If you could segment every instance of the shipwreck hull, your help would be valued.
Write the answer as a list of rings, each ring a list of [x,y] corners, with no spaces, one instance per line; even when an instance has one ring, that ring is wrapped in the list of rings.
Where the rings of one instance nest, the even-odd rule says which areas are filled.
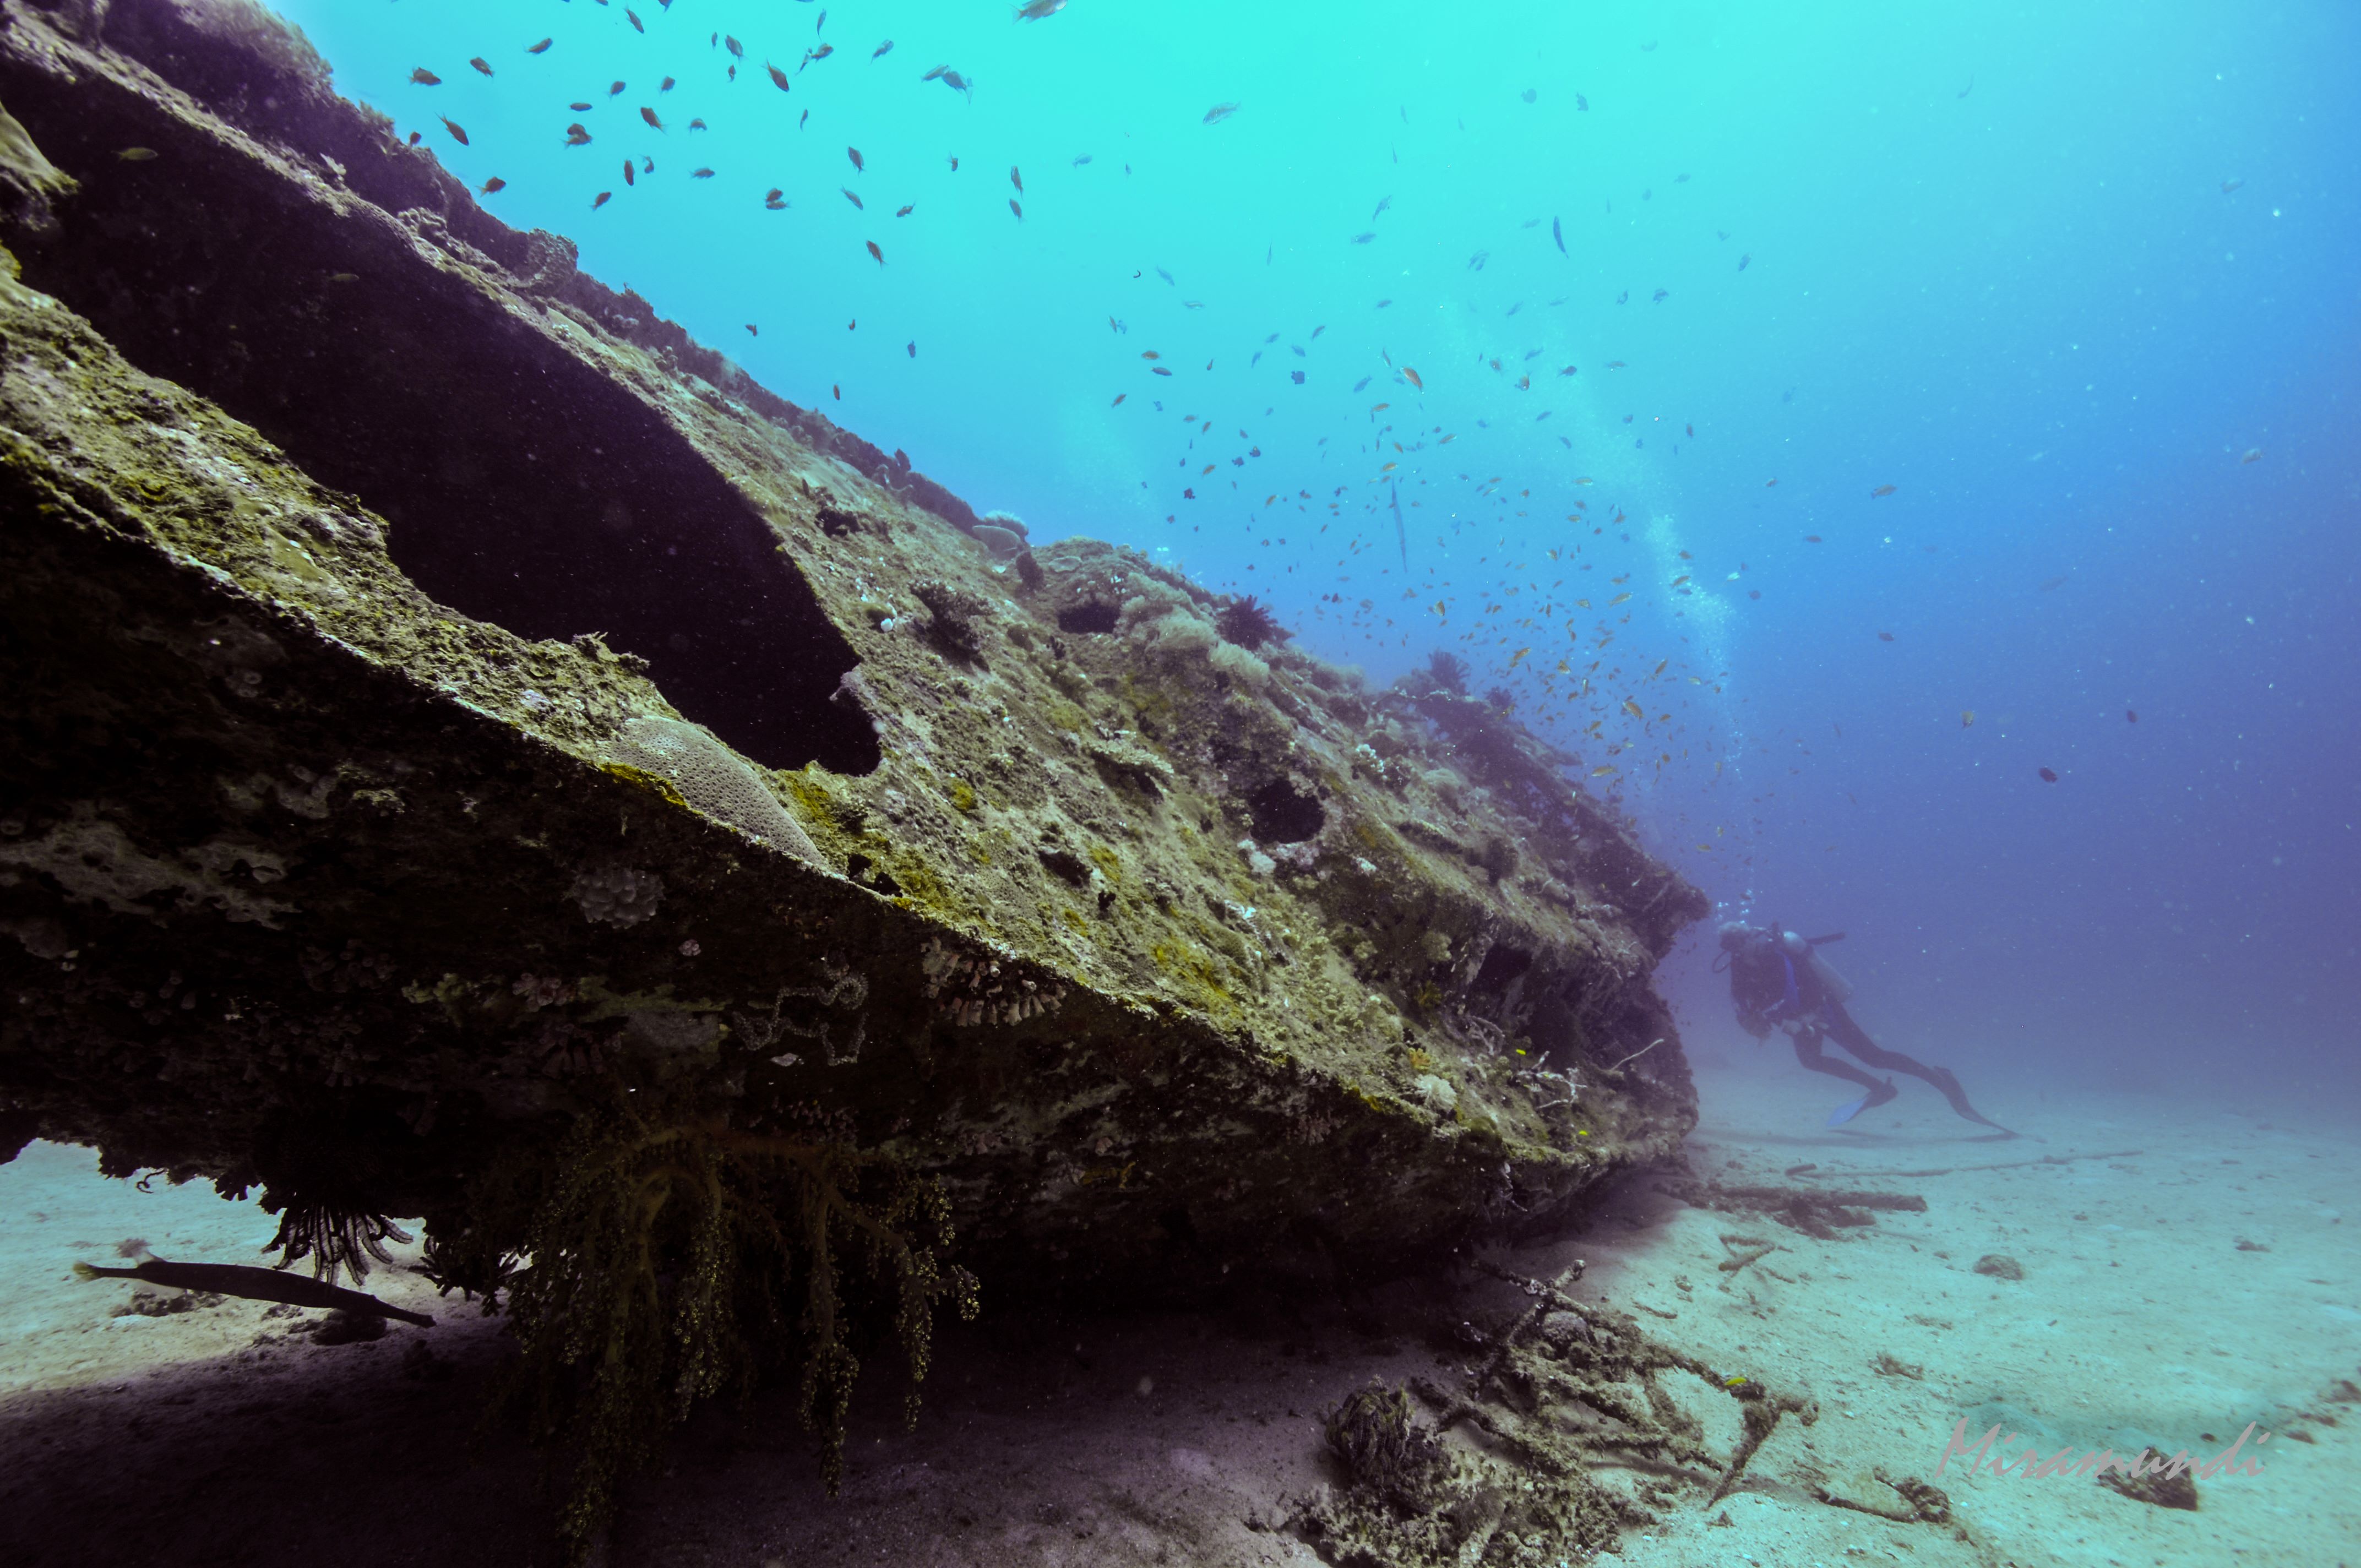
[[[820,1126],[944,1183],[961,1255],[993,1286],[1098,1280],[1179,1290],[1241,1269],[1382,1267],[1483,1235],[1556,1222],[1610,1172],[1674,1153],[1696,1101],[1651,969],[1704,903],[1510,719],[1448,690],[1375,690],[1295,651],[1224,637],[1216,597],[1132,553],[1081,540],[1027,549],[910,466],[764,390],[638,301],[578,274],[564,240],[509,231],[380,119],[337,98],[286,34],[225,28],[236,7],[163,0],[38,7],[0,5],[10,280],[0,294],[0,1149],[36,1135],[97,1144],[110,1172],[152,1168],[379,1214],[461,1213],[474,1179],[513,1151],[550,1147],[628,1080],[746,1132]]]

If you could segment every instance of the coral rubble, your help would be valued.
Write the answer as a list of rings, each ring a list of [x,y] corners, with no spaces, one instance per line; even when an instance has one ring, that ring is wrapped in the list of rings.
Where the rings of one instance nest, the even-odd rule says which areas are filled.
[[[1610,1551],[1622,1527],[1650,1525],[1689,1485],[1718,1504],[1739,1484],[1753,1456],[1787,1414],[1810,1426],[1819,1416],[1816,1401],[1710,1365],[1645,1334],[1630,1316],[1603,1306],[1583,1306],[1562,1288],[1582,1269],[1578,1262],[1552,1282],[1487,1270],[1521,1288],[1532,1303],[1495,1336],[1463,1324],[1462,1344],[1488,1352],[1480,1365],[1462,1367],[1457,1391],[1421,1376],[1411,1387],[1436,1413],[1434,1427],[1422,1425],[1404,1390],[1374,1386],[1349,1397],[1325,1416],[1325,1438],[1348,1484],[1303,1500],[1292,1526],[1331,1563],[1430,1565],[1485,1563],[1536,1568]],[[1821,1500],[1903,1522],[1947,1522],[1949,1499],[1927,1484],[1908,1478],[1889,1484],[1909,1505],[1861,1504],[1823,1495]],[[1734,1399],[1741,1412],[1739,1438],[1726,1460],[1708,1448],[1702,1421],[1666,1384],[1695,1398],[1698,1392]],[[1590,1467],[1604,1463],[1642,1468],[1648,1476],[1637,1499],[1619,1497],[1591,1479]],[[1442,1431],[1464,1422],[1482,1434],[1480,1442],[1457,1450],[1442,1442]]]

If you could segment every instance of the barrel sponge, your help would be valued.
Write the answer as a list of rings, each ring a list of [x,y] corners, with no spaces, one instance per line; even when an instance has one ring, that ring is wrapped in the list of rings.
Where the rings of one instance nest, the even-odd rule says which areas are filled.
[[[804,828],[790,816],[752,766],[698,725],[674,718],[641,715],[629,720],[609,748],[616,759],[668,780],[695,809],[812,863],[821,863],[818,852]]]

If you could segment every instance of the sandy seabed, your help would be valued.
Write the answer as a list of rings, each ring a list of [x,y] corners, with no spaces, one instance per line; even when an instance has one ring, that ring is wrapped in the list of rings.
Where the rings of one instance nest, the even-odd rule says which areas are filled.
[[[1983,1096],[2029,1136],[2002,1143],[1955,1119],[1922,1085],[1841,1132],[1820,1126],[1838,1088],[1763,1058],[1699,1069],[1705,1116],[1688,1153],[1697,1177],[1912,1191],[1928,1205],[1826,1240],[1681,1204],[1642,1175],[1614,1191],[1577,1234],[1494,1257],[1516,1273],[1544,1277],[1584,1258],[1576,1298],[1622,1306],[1666,1343],[1817,1398],[1817,1422],[1784,1421],[1723,1503],[1693,1487],[1599,1563],[1631,1568],[1812,1568],[1861,1563],[2143,1568],[2210,1564],[2361,1565],[2361,1280],[2349,1214],[2361,1215],[2361,1147],[2349,1123],[2293,1109],[2128,1098]],[[0,1561],[17,1565],[555,1563],[538,1458],[504,1431],[477,1436],[481,1389],[501,1357],[500,1328],[397,1266],[368,1282],[388,1301],[439,1315],[431,1332],[396,1325],[375,1343],[314,1346],[297,1318],[242,1300],[163,1315],[114,1315],[140,1287],[71,1278],[74,1260],[109,1265],[128,1237],[178,1261],[251,1262],[274,1225],[253,1203],[98,1178],[90,1151],[38,1144],[0,1172]],[[903,1431],[882,1355],[837,1500],[821,1496],[810,1445],[785,1393],[697,1418],[674,1443],[666,1468],[635,1486],[607,1556],[614,1565],[801,1565],[1316,1564],[1317,1554],[1284,1529],[1296,1500],[1341,1479],[1323,1449],[1318,1414],[1371,1378],[1457,1377],[1459,1322],[1498,1325],[1526,1303],[1513,1288],[1473,1272],[1354,1296],[1246,1299],[1213,1313],[993,1314],[944,1333],[917,1431]],[[1973,1438],[1996,1422],[2041,1452],[2160,1446],[2210,1457],[2254,1422],[2263,1474],[2200,1480],[2196,1512],[2149,1506],[2083,1478],[1936,1475],[1960,1421]],[[1820,1502],[1823,1493],[1894,1503],[1878,1473],[1931,1480],[1950,1496],[1949,1524],[1898,1523]],[[1780,1249],[1730,1274],[1732,1228],[1768,1236]],[[1988,1254],[2015,1259],[2021,1280],[1974,1272]],[[1717,1443],[1735,1422],[1707,1411]]]

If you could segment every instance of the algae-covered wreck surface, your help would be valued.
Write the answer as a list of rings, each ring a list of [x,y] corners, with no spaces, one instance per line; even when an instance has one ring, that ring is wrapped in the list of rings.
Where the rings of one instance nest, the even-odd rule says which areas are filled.
[[[492,1281],[551,1195],[488,1199],[621,1114],[697,1124],[714,1148],[815,1151],[938,1185],[955,1254],[985,1279],[1197,1284],[1239,1269],[1373,1267],[1561,1215],[1606,1173],[1674,1151],[1695,1101],[1650,969],[1703,904],[1508,717],[1430,677],[1379,691],[1272,638],[1257,617],[1131,551],[1077,538],[1038,546],[868,444],[763,390],[650,309],[577,273],[565,240],[509,231],[372,114],[335,99],[308,49],[236,5],[122,1],[0,9],[0,94],[12,280],[0,286],[0,655],[11,741],[0,757],[0,1132],[97,1143],[109,1168],[261,1185],[333,1250],[353,1215],[423,1215],[460,1283]],[[929,1230],[881,1197],[852,1217]]]

